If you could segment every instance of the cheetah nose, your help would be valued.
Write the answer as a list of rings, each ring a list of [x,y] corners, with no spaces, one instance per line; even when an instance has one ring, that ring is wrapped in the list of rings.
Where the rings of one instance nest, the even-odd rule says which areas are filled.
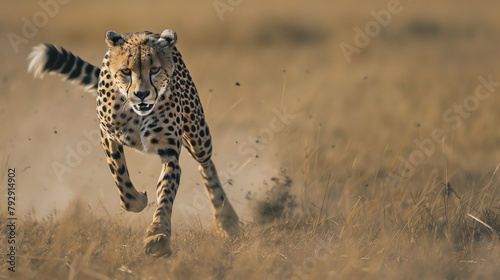
[[[136,92],[133,94],[142,100],[144,100],[150,93],[150,91],[139,91],[137,92]]]

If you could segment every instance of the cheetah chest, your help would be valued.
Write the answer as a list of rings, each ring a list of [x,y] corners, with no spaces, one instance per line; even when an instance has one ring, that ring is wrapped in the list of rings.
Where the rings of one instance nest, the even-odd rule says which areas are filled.
[[[159,144],[167,142],[179,145],[179,140],[182,135],[182,111],[177,93],[173,93],[170,99],[160,95],[153,111],[148,116],[139,116],[129,107],[125,98],[119,94],[113,93],[108,91],[97,97],[97,113],[102,127],[110,136],[114,140],[123,145],[147,152],[154,152]]]

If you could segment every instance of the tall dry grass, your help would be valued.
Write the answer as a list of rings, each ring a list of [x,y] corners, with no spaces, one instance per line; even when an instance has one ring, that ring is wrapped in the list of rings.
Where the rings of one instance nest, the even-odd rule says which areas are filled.
[[[97,217],[91,208],[77,200],[63,212],[55,211],[50,215],[41,219],[26,217],[19,222],[18,241],[18,272],[6,275],[10,279],[351,279],[494,279],[500,272],[497,262],[500,252],[498,245],[498,233],[500,229],[498,204],[495,196],[498,174],[493,174],[491,183],[469,192],[455,195],[452,189],[431,180],[419,192],[404,194],[404,184],[376,193],[358,193],[354,199],[347,188],[341,186],[340,196],[335,205],[330,205],[327,198],[307,215],[296,215],[297,207],[286,194],[290,183],[286,178],[275,178],[269,194],[278,193],[263,201],[255,200],[255,222],[247,223],[243,228],[241,236],[235,239],[228,239],[208,229],[182,231],[172,237],[174,254],[168,259],[155,259],[145,256],[142,247],[143,228],[123,224],[121,216]],[[326,196],[335,183],[321,186]],[[1,219],[3,232],[5,227],[5,219]],[[472,214],[477,220],[468,216]]]

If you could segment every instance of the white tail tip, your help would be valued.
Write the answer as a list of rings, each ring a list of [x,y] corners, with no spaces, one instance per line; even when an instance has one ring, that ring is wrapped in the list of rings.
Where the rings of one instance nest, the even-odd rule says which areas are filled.
[[[33,72],[34,76],[38,78],[42,78],[44,73],[43,72],[45,71],[43,71],[48,59],[47,51],[47,47],[43,44],[33,47],[32,51],[28,57],[29,60],[31,60],[28,68],[28,72]]]

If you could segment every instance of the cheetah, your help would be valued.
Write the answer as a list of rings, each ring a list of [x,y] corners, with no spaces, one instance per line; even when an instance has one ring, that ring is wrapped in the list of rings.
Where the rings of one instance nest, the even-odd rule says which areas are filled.
[[[160,33],[144,32],[119,34],[109,30],[104,37],[108,48],[100,69],[63,48],[48,44],[42,44],[35,47],[29,57],[30,61],[28,71],[33,72],[36,77],[42,77],[46,73],[56,73],[89,89],[97,90],[97,110],[103,146],[112,176],[118,189],[121,205],[127,211],[140,212],[148,205],[147,192],[139,192],[131,182],[125,158],[123,145],[143,152],[156,154],[161,158],[162,170],[156,188],[157,207],[154,213],[152,222],[147,228],[144,240],[145,253],[157,257],[162,257],[171,255],[171,219],[173,204],[180,183],[181,169],[179,163],[179,156],[183,145],[200,166],[198,168],[210,200],[216,229],[230,236],[237,236],[239,232],[239,220],[223,189],[211,158],[212,152],[212,144],[211,135],[195,85],[176,45],[177,33],[169,28]]]

